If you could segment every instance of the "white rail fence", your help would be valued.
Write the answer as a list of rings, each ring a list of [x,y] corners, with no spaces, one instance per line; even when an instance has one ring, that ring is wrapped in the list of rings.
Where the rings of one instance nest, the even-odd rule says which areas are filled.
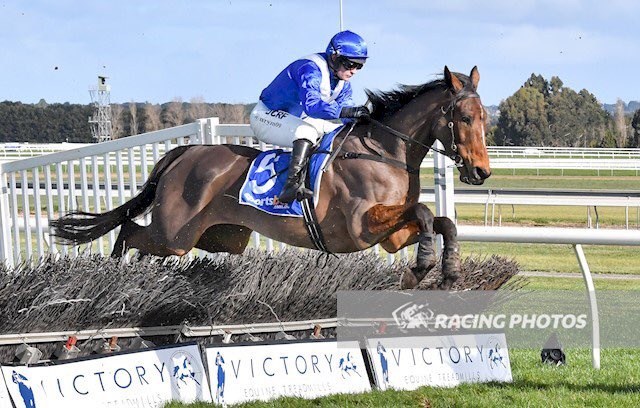
[[[488,151],[492,161],[492,168],[496,169],[573,170],[593,170],[600,171],[625,170],[640,171],[640,148],[612,149],[608,148],[586,149],[581,148],[519,147],[489,146]],[[12,161],[64,151],[74,150],[94,145],[81,143],[57,143],[46,144],[13,142],[15,143],[0,143],[0,163],[7,163]],[[253,137],[247,125],[218,125],[227,127],[222,133],[226,133],[230,137],[221,137],[231,143]],[[433,160],[433,155],[431,151],[423,163],[423,167],[430,167]],[[140,151],[136,150],[133,155],[136,160],[140,161]],[[159,148],[160,154],[164,154],[165,145],[161,144]]]

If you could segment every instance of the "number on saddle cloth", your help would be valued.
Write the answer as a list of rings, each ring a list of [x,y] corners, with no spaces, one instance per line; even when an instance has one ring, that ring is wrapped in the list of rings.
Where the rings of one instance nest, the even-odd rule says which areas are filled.
[[[251,164],[246,178],[240,190],[239,204],[248,205],[273,215],[299,217],[303,217],[301,204],[297,200],[289,204],[279,202],[278,197],[284,185],[290,160],[291,154],[280,149],[276,149],[260,153]],[[313,187],[315,204],[317,204],[319,187],[322,175],[322,168],[329,157],[335,137],[341,128],[334,131],[324,136],[309,162],[308,176]]]

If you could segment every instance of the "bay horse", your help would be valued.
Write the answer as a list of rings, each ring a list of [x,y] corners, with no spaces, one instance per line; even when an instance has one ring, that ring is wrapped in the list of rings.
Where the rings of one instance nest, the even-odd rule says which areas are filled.
[[[480,185],[491,173],[485,142],[486,117],[477,89],[480,76],[475,66],[469,76],[451,72],[445,65],[443,78],[417,86],[402,86],[390,92],[366,92],[373,107],[370,119],[356,122],[349,135],[345,125],[334,141],[334,147],[342,143],[343,154],[335,159],[322,177],[316,214],[329,252],[346,253],[364,250],[378,244],[391,253],[418,242],[416,265],[404,271],[400,284],[402,288],[414,288],[435,265],[437,260],[433,242],[434,233],[442,234],[444,245],[442,257],[443,285],[448,288],[457,279],[460,268],[460,257],[455,224],[447,217],[435,217],[426,205],[418,202],[420,193],[419,168],[432,143],[437,139],[444,145],[443,153],[456,161],[462,183]],[[53,233],[62,242],[76,245],[90,242],[117,227],[122,226],[111,254],[120,256],[132,247],[141,253],[164,257],[172,255],[183,256],[194,247],[211,252],[242,253],[248,244],[252,231],[293,246],[314,248],[302,218],[273,216],[249,206],[238,204],[238,195],[251,162],[261,151],[246,146],[234,145],[188,145],[172,149],[157,163],[138,195],[119,207],[104,213],[72,212],[52,222]],[[147,226],[138,225],[131,220],[151,211],[151,223]],[[376,155],[385,160],[371,160]]]

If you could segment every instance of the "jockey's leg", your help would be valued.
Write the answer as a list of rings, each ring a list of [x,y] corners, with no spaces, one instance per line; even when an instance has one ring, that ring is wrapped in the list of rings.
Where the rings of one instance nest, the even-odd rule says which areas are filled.
[[[293,147],[286,181],[278,198],[280,202],[287,203],[291,203],[296,199],[300,201],[313,197],[313,191],[305,187],[306,166],[313,147],[313,143],[305,138],[293,140]]]
[[[310,198],[314,193],[304,186],[306,165],[313,146],[321,135],[320,131],[312,124],[306,122],[300,118],[280,110],[270,110],[260,101],[250,114],[250,123],[256,137],[263,142],[285,147],[293,147],[287,179],[282,191],[278,198],[282,203],[290,203],[297,199]]]
[[[342,126],[344,124],[339,120],[333,121],[321,119],[307,117],[303,119],[303,121],[313,126],[317,131],[320,136],[327,134]]]
[[[279,201],[286,203],[290,203],[297,199],[299,201],[313,197],[313,191],[305,187],[306,174],[313,144],[317,143],[317,139],[326,133],[330,132],[341,125],[324,120],[307,117],[303,120],[305,124],[309,124],[314,130],[307,125],[301,125],[296,128],[295,132],[296,138],[293,142],[293,148],[286,182],[279,197]]]

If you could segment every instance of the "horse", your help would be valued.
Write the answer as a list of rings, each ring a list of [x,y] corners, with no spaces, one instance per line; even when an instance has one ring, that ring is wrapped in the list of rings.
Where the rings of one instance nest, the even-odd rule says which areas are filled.
[[[419,168],[435,139],[442,141],[445,150],[439,151],[454,160],[463,183],[480,185],[491,173],[485,141],[486,115],[477,90],[480,77],[477,67],[472,68],[469,76],[451,71],[445,65],[443,77],[421,85],[400,85],[392,91],[366,91],[372,107],[370,116],[344,127],[333,142],[344,150],[331,164],[322,177],[316,211],[319,224],[325,238],[326,251],[332,253],[349,253],[364,250],[378,244],[391,254],[409,245],[418,244],[415,265],[404,270],[400,280],[400,288],[414,288],[437,263],[433,233],[442,234],[444,246],[441,259],[443,287],[449,288],[460,274],[460,256],[455,224],[448,217],[436,217],[426,205],[418,202],[420,193]],[[52,222],[53,232],[59,241],[72,245],[88,243],[117,227],[122,226],[111,254],[119,257],[131,248],[137,249],[140,255],[183,256],[195,247],[209,252],[244,253],[252,231],[296,247],[315,248],[302,218],[273,216],[249,206],[239,204],[238,195],[251,162],[262,151],[242,145],[186,145],[170,150],[159,160],[139,193],[123,205],[105,213],[71,212]],[[131,220],[151,212],[151,223],[146,226],[139,225]]]

